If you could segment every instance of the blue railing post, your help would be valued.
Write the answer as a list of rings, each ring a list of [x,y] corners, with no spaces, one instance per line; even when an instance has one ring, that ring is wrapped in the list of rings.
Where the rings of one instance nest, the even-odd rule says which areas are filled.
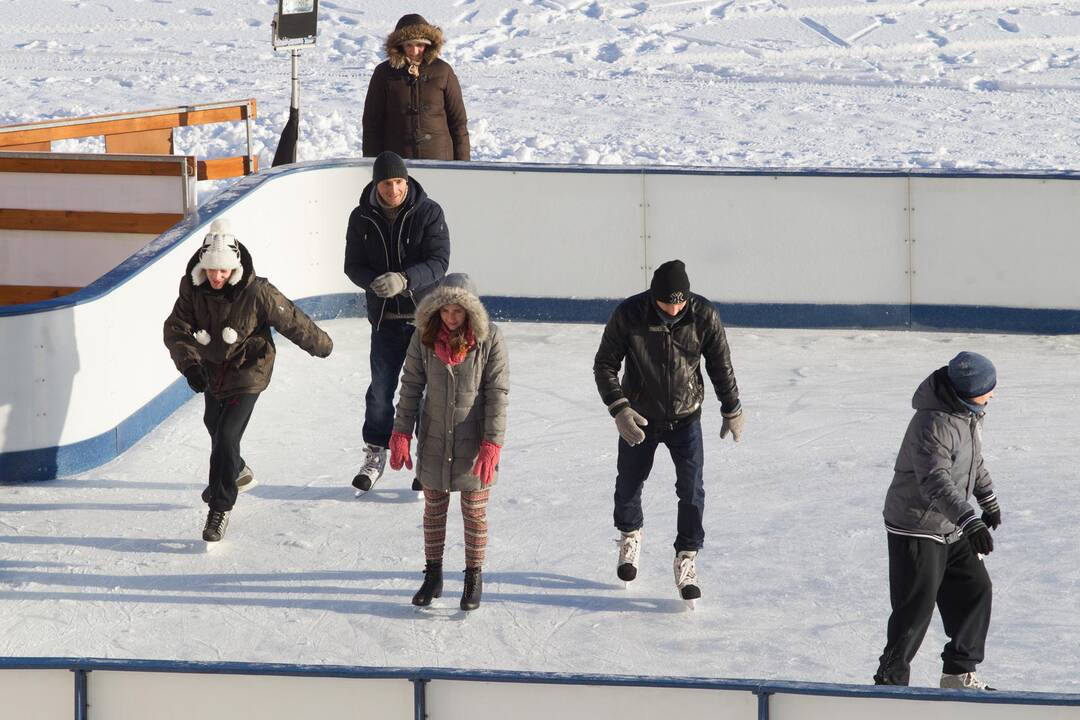
[[[88,706],[87,689],[87,671],[82,669],[77,668],[73,670],[74,678],[74,716],[75,720],[87,720],[87,710]]]
[[[426,707],[426,684],[430,681],[425,678],[416,677],[410,679],[414,686],[414,720],[427,720]]]
[[[769,697],[773,694],[772,691],[761,689],[760,688],[753,691],[758,700],[758,720],[769,720]]]

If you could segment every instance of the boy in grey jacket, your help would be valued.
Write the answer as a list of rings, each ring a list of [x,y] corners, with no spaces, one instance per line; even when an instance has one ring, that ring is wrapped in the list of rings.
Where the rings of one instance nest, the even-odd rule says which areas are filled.
[[[874,678],[878,685],[908,685],[911,662],[926,634],[936,603],[949,641],[942,652],[941,688],[992,689],[976,678],[974,669],[983,660],[986,635],[990,622],[992,585],[981,557],[994,550],[989,528],[997,529],[1002,516],[981,453],[981,423],[996,383],[996,371],[990,360],[976,353],[962,352],[920,384],[911,401],[915,412],[908,426],[895,465],[883,512],[888,536],[890,591],[892,610],[887,629],[887,642]],[[969,501],[973,495],[983,512],[980,517]]]

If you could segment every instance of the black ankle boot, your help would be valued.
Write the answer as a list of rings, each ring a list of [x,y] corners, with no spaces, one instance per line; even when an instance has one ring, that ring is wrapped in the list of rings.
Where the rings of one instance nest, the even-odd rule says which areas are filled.
[[[463,594],[460,603],[460,608],[465,611],[477,609],[481,601],[482,589],[482,575],[480,566],[473,568],[468,568],[464,571],[465,575]]]
[[[443,587],[442,566],[442,561],[427,561],[424,572],[425,578],[421,587],[413,597],[412,602],[415,606],[425,607],[430,605],[433,599],[441,597]]]

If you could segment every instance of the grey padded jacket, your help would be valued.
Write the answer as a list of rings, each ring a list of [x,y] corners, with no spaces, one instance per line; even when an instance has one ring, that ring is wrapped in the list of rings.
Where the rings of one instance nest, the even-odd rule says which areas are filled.
[[[894,533],[928,537],[943,542],[952,542],[959,536],[958,526],[976,511],[968,500],[973,494],[980,505],[995,499],[990,475],[984,466],[981,450],[981,429],[983,414],[975,414],[960,400],[948,379],[947,368],[943,367],[933,373],[920,384],[912,399],[912,406],[916,411],[907,428],[894,468],[894,476],[886,496],[883,513],[887,529]]]
[[[396,432],[412,435],[417,415],[422,415],[415,456],[417,477],[425,488],[446,491],[476,491],[482,489],[480,479],[471,473],[482,441],[487,440],[501,447],[504,443],[509,391],[509,360],[501,333],[490,321],[486,309],[469,287],[467,276],[447,275],[445,281],[422,300],[416,310],[416,329],[411,340],[404,365],[394,426]],[[428,347],[421,342],[423,330],[433,318],[437,323],[439,308],[452,303],[460,304],[466,311],[476,342],[460,364],[450,368]]]

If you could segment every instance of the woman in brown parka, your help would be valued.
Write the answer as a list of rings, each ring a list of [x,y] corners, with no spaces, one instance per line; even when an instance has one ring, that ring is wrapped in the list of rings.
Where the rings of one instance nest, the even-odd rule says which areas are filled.
[[[423,520],[426,564],[424,583],[411,602],[419,607],[428,605],[442,593],[442,568],[447,516],[451,493],[459,491],[464,530],[466,570],[461,610],[478,608],[482,592],[481,572],[487,541],[486,507],[491,487],[495,482],[505,433],[509,387],[509,361],[501,333],[490,319],[467,275],[451,274],[416,307],[416,325],[404,366],[394,427],[390,442],[392,469],[411,468],[410,440],[420,414],[416,475],[424,489],[425,506]]]
[[[312,355],[326,358],[334,346],[329,336],[266,279],[255,275],[250,254],[233,233],[227,219],[214,220],[200,250],[191,258],[180,283],[179,296],[164,326],[164,341],[174,363],[195,393],[204,393],[204,424],[212,439],[208,485],[201,498],[210,506],[202,538],[208,542],[221,541],[241,486],[246,490],[254,485],[254,477],[240,454],[240,442],[258,397],[270,383],[276,352],[270,329],[274,329]]]
[[[459,82],[451,66],[438,57],[445,41],[441,29],[430,24],[420,14],[409,14],[402,17],[386,40],[385,49],[388,59],[376,67],[370,80],[363,112],[363,157],[374,157],[389,149],[405,159],[470,160],[470,144],[466,114]]]

